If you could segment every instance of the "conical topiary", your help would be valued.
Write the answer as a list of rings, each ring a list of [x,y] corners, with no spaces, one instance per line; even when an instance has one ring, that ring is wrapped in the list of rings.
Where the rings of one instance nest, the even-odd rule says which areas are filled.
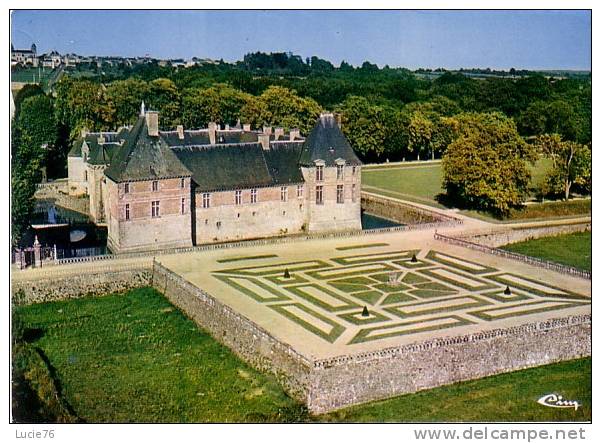
[[[288,279],[289,277],[290,279],[290,274],[288,268],[286,268],[284,272],[284,278]]]
[[[418,261],[415,254],[413,254],[411,260],[412,263],[416,263]]]
[[[360,314],[364,317],[368,317],[370,315],[368,310],[367,306],[364,306],[362,312],[362,314]]]
[[[510,290],[509,286],[506,286],[505,291],[504,289],[504,293],[505,295],[509,295],[511,294],[511,290]]]

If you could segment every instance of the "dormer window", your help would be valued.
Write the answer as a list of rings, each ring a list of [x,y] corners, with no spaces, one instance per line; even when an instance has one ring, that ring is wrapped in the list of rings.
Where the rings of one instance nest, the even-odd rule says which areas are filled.
[[[128,194],[130,191],[130,187],[129,183],[125,183],[124,186],[124,194]]]
[[[153,192],[157,192],[158,190],[159,185],[158,181],[154,180],[156,181],[152,181],[152,190]]]
[[[316,181],[323,181],[323,169],[324,169],[323,165],[317,165],[316,168]]]

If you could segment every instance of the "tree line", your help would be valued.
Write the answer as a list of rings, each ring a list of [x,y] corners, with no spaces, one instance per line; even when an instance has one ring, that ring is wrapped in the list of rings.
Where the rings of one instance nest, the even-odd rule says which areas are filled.
[[[328,110],[342,113],[342,129],[364,163],[435,158],[444,158],[446,192],[465,205],[490,208],[502,212],[523,200],[527,185],[521,185],[529,171],[510,162],[516,155],[526,163],[537,153],[552,157],[555,172],[546,179],[541,194],[569,196],[570,191],[586,192],[591,189],[587,166],[591,141],[591,78],[555,79],[536,74],[514,78],[473,79],[458,73],[446,72],[433,80],[421,78],[404,68],[379,67],[367,62],[356,68],[343,61],[338,68],[328,61],[313,57],[304,60],[290,53],[254,53],[233,64],[221,62],[184,68],[152,63],[118,67],[107,71],[95,69],[92,77],[63,76],[48,96],[35,86],[24,87],[15,97],[16,112],[13,124],[13,194],[13,199],[30,200],[32,186],[41,179],[43,167],[50,178],[65,176],[67,151],[83,127],[93,131],[113,130],[135,122],[142,101],[161,114],[160,122],[162,129],[173,129],[178,123],[188,128],[206,127],[211,120],[222,124],[250,123],[255,129],[264,125],[298,128],[306,136],[320,112]],[[499,162],[495,177],[488,177],[488,185],[477,185],[477,176],[470,179],[480,191],[467,192],[467,181],[458,179],[465,172],[450,160],[464,161],[475,155],[489,163],[471,162],[484,168]],[[28,204],[17,205],[15,219],[26,219]],[[486,188],[490,199],[477,197]]]

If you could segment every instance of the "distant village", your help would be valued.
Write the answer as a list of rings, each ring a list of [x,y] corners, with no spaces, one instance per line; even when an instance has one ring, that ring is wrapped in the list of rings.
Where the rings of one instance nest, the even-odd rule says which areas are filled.
[[[149,63],[156,63],[160,66],[188,67],[203,64],[213,64],[219,62],[209,59],[203,59],[196,57],[187,60],[183,59],[158,59],[148,56],[129,57],[111,56],[85,56],[72,53],[65,54],[61,54],[55,50],[47,53],[38,54],[37,47],[34,42],[29,49],[17,49],[11,44],[11,67],[21,67],[25,68],[29,67],[54,69],[60,67],[75,67],[79,64],[85,63],[90,64],[96,63],[98,67],[124,64],[130,66]]]

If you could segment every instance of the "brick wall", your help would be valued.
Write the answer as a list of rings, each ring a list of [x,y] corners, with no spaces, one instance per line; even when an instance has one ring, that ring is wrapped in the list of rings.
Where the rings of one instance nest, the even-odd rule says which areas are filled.
[[[113,252],[131,252],[135,251],[192,246],[192,223],[190,178],[184,178],[184,187],[181,186],[181,178],[163,179],[157,180],[158,184],[157,190],[153,191],[151,180],[145,181],[128,182],[130,192],[126,192],[125,183],[114,183],[107,178],[108,203],[110,215],[108,222],[109,230],[108,245]],[[159,202],[159,216],[152,217],[152,204],[155,200]],[[182,214],[182,198],[184,202],[184,210]],[[129,220],[126,215],[129,207]]]

